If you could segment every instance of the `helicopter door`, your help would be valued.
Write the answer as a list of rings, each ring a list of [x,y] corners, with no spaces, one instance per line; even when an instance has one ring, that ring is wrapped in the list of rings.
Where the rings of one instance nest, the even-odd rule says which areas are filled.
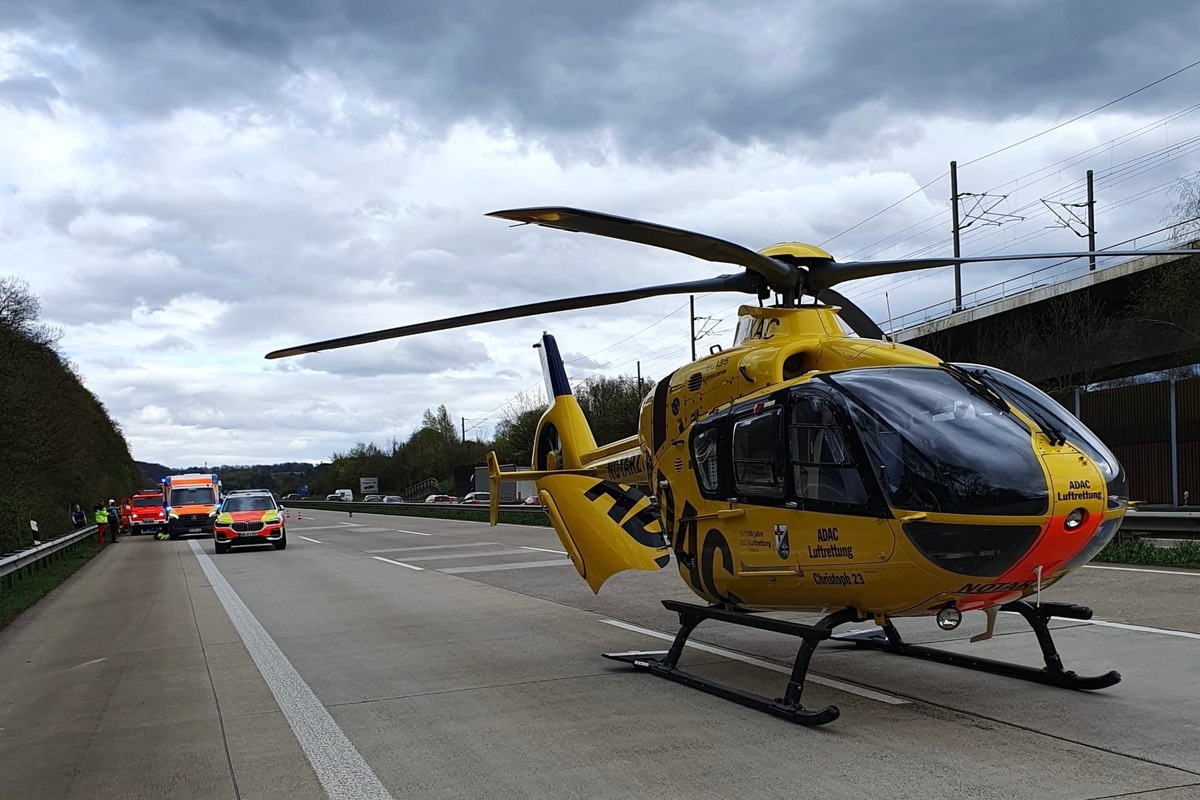
[[[886,507],[869,474],[859,469],[868,462],[865,453],[837,405],[826,394],[810,389],[792,391],[787,435],[791,488],[799,508],[806,511],[791,537],[800,562],[814,567],[886,561],[894,550],[894,535],[886,519]]]
[[[795,514],[786,507],[786,458],[784,444],[784,408],[775,399],[756,406],[753,414],[735,419],[729,429],[728,450],[722,448],[727,459],[732,454],[729,473],[733,490],[724,495],[736,497],[743,504],[744,516],[708,523],[730,541],[730,559],[736,574],[744,576],[798,575],[797,559],[789,536],[789,523]],[[694,438],[695,461],[702,490],[708,496],[720,494],[716,458],[717,429],[708,429]]]

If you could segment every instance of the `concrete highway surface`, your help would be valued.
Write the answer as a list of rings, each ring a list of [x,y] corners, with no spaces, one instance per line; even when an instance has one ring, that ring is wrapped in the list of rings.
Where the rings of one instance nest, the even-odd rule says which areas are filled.
[[[804,728],[600,658],[602,652],[665,649],[677,623],[660,599],[695,600],[674,571],[618,574],[595,597],[574,571],[551,529],[400,517],[291,510],[287,550],[241,549],[217,556],[211,539],[170,542],[125,537],[0,634],[0,798],[7,800],[174,798],[739,798],[1137,798],[1141,800],[1200,798],[1200,571],[1089,567],[1046,592],[1044,599],[1088,604],[1096,611],[1093,622],[1058,622],[1055,634],[1067,668],[1086,675],[1119,669],[1124,682],[1098,693],[1072,692],[833,643],[818,649],[804,699],[808,707],[838,704],[842,718],[822,728]],[[769,697],[781,695],[798,642],[789,637],[706,621],[697,630],[683,666]],[[898,625],[909,639],[1040,666],[1035,639],[1020,619],[1002,613],[992,642],[968,643],[983,626],[982,614],[968,614],[958,631],[943,633],[928,619]]]

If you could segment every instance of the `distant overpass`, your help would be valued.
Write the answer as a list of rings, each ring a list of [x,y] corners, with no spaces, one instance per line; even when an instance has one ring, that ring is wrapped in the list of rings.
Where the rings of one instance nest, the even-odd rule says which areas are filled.
[[[973,294],[990,298],[977,305],[953,313],[948,302],[896,319],[895,339],[949,360],[983,363],[1007,369],[1058,394],[1067,387],[1142,374],[1200,362],[1200,322],[1192,306],[1200,306],[1200,280],[1192,277],[1197,257],[1151,256],[1097,266],[1096,271],[1088,271],[1086,258],[1008,280]]]

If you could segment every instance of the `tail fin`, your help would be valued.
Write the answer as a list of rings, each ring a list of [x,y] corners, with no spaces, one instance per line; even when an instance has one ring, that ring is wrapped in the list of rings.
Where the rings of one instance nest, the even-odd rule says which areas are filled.
[[[539,348],[550,405],[540,421],[536,432],[531,464],[534,470],[580,469],[582,465],[582,454],[595,450],[596,443],[588,423],[570,388],[564,364],[553,336],[544,333]]]
[[[495,453],[488,454],[492,525],[497,523],[499,488],[501,480],[535,480],[544,508],[565,550],[579,573],[596,593],[609,576],[626,569],[657,571],[670,562],[667,543],[649,498],[633,487],[602,478],[594,467],[584,467],[583,456],[597,449],[595,439],[580,406],[572,394],[554,337],[544,333],[539,348],[551,405],[540,419],[535,438],[531,472],[501,473]]]

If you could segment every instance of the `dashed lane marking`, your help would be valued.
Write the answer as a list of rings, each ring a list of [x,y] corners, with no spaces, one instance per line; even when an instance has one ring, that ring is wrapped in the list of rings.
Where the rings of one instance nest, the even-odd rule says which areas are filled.
[[[322,543],[321,541],[304,536],[299,536],[298,534],[298,538],[303,539],[310,542],[319,544]]]
[[[565,551],[550,549],[527,546],[520,546],[522,549],[527,550],[543,552],[552,553],[563,555],[568,555]]]
[[[893,705],[909,704],[910,701],[874,690],[837,680],[810,674],[804,679],[808,682],[820,684],[866,698]],[[784,674],[791,675],[791,669],[786,667],[722,648],[698,642],[687,641],[686,647],[710,653]],[[617,620],[605,619],[600,622],[667,641],[673,641],[675,636]]]
[[[473,558],[479,558],[493,556],[502,556],[519,554],[523,555],[526,553],[521,549],[509,549],[496,551],[463,553],[459,552],[434,554],[417,556],[406,556],[407,561],[424,561],[454,559]]]
[[[423,567],[416,566],[379,556],[372,556],[375,560],[407,568],[416,571],[424,571]]]
[[[480,542],[463,544],[416,546],[389,548],[368,550],[362,551],[369,554],[425,551],[443,549],[448,549],[469,548],[501,545],[504,543]]]
[[[443,568],[436,571],[448,574],[477,573],[482,572],[545,567],[573,565],[571,561],[567,559],[551,560],[532,562],[523,562],[506,564],[458,567]]]

